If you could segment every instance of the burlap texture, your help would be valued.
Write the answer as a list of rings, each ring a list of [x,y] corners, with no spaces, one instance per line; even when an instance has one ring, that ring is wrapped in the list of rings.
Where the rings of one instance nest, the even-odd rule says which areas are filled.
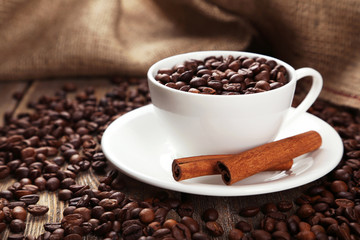
[[[337,1],[333,0],[255,0],[121,0],[0,0],[0,80],[17,80],[83,76],[105,76],[122,75],[145,76],[148,67],[156,61],[167,56],[190,51],[219,49],[228,50],[248,50],[266,53],[286,61],[296,68],[307,66],[320,70],[325,82],[321,97],[338,104],[360,108],[360,2],[356,0]]]

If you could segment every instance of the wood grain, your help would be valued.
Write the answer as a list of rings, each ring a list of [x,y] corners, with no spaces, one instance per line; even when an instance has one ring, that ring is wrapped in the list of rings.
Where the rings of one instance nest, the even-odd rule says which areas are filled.
[[[291,200],[300,195],[301,191],[307,188],[309,184],[295,189],[270,194],[242,197],[212,197],[195,195],[176,192],[166,190],[172,196],[191,203],[195,210],[194,217],[201,225],[203,231],[206,232],[204,228],[204,223],[201,219],[202,213],[208,208],[216,208],[219,213],[219,217],[218,222],[223,226],[225,233],[223,236],[215,239],[227,239],[228,232],[233,228],[235,223],[243,219],[258,226],[261,214],[254,218],[243,218],[239,216],[239,210],[244,207],[257,205],[260,206],[268,202],[272,202],[276,203],[282,200]],[[34,81],[28,89],[26,83],[0,83],[0,102],[2,103],[0,109],[1,114],[12,109],[15,114],[29,111],[26,104],[30,101],[36,100],[39,96],[44,95],[51,96],[65,84],[70,82],[75,84],[78,90],[82,90],[89,86],[95,87],[95,95],[99,98],[104,96],[113,86],[107,79],[59,79],[58,80],[40,81]],[[67,206],[64,203],[58,200],[56,192],[49,192],[45,191],[41,193],[40,200],[38,204],[47,205],[50,209],[48,213],[41,217],[34,217],[28,214],[25,235],[30,234],[37,236],[44,232],[43,223],[57,222],[61,221],[63,209]],[[124,191],[127,195],[137,199],[145,199],[153,196],[156,192],[165,190],[159,188],[148,185],[123,175],[123,178],[126,183],[126,187]],[[76,180],[77,184],[86,184],[93,188],[97,188],[99,176],[90,170],[86,172],[79,174]],[[18,104],[11,97],[11,90],[26,90],[24,97]],[[16,180],[8,178],[0,182],[0,190],[6,189]],[[6,239],[9,233],[7,229],[0,237],[2,239]],[[170,216],[179,218],[174,211],[170,211]],[[94,236],[88,235],[85,239],[98,239]],[[114,168],[111,164],[108,168]],[[75,96],[70,94],[70,98]]]

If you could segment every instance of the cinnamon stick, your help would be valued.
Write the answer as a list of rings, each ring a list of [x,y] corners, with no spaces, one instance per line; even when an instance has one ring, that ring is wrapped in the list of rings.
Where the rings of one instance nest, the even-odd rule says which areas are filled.
[[[219,160],[217,163],[218,171],[220,171],[224,182],[229,185],[260,172],[264,171],[270,167],[280,164],[306,153],[316,150],[321,146],[322,140],[320,135],[315,131],[309,131],[304,133],[266,144],[232,156],[223,160]]]
[[[217,166],[217,162],[221,160],[225,160],[228,158],[234,156],[231,154],[226,155],[209,155],[190,157],[175,159],[172,164],[172,170],[173,176],[176,181],[179,181],[188,179],[202,176],[220,174],[220,171]],[[271,166],[267,171],[276,171],[289,170],[292,166],[294,160],[290,159],[275,166]]]

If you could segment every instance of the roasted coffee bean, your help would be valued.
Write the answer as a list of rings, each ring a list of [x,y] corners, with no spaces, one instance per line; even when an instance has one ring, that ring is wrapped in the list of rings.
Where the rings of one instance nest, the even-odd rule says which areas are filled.
[[[39,201],[40,197],[39,195],[35,194],[29,194],[31,195],[26,195],[19,198],[21,199],[18,199],[28,205],[32,204],[36,204]]]
[[[244,221],[240,221],[236,223],[235,227],[245,233],[250,232],[252,230],[252,226],[248,223]]]
[[[103,223],[109,221],[114,221],[115,219],[115,214],[112,212],[108,211],[106,212],[105,212],[101,215],[99,219],[100,223]]]
[[[311,216],[315,213],[315,211],[311,205],[309,204],[305,204],[301,205],[297,211],[297,215],[301,218],[303,219],[307,218]]]
[[[191,233],[189,229],[188,229],[186,225],[180,223],[176,223],[171,229],[172,232],[172,236],[176,239],[183,240],[181,239],[191,240]]]
[[[164,208],[160,208],[162,207],[158,208],[155,212],[155,217],[154,221],[162,223],[164,222],[169,211],[168,209]]]
[[[16,198],[18,198],[18,199],[22,197],[23,196],[29,195],[33,194],[33,192],[29,190],[19,189],[20,190],[16,190],[15,193]]]
[[[224,234],[224,231],[222,227],[218,222],[213,221],[209,221],[207,222],[206,223],[206,228],[212,236],[217,237],[218,237]]]
[[[10,168],[6,165],[0,165],[0,179],[3,179],[9,176],[10,174]]]
[[[296,239],[303,240],[315,240],[316,238],[315,234],[313,232],[309,231],[303,231],[299,232],[296,236]]]
[[[140,221],[146,224],[147,223],[148,223],[152,222],[155,218],[155,213],[153,209],[149,208],[144,208],[143,210],[142,208],[139,214],[139,217]]]
[[[27,207],[27,211],[31,214],[35,216],[41,216],[47,213],[49,209],[47,206],[41,205],[30,205]]]
[[[8,190],[3,190],[1,191],[0,192],[0,197],[3,198],[7,199],[8,200],[12,200],[14,197],[14,195],[12,191]]]
[[[191,217],[194,211],[193,206],[191,204],[187,203],[184,203],[180,204],[177,210],[177,211],[180,216],[180,217],[189,216]]]
[[[279,202],[278,201],[277,207],[280,211],[285,212],[286,212],[292,209],[293,205],[292,202],[284,200]]]
[[[234,228],[236,229],[231,229],[229,233],[228,238],[230,240],[241,240],[244,235],[244,234],[241,230]]]
[[[99,202],[99,206],[103,207],[106,210],[111,210],[119,206],[118,204],[118,200],[117,199],[113,199],[106,198],[104,199],[103,199]]]
[[[20,207],[26,208],[24,207],[26,207],[26,203],[25,203],[21,201],[12,201],[10,202],[9,202],[7,206],[11,209],[12,209],[19,206]]]
[[[75,233],[67,235],[64,237],[64,240],[82,240],[82,236],[80,234],[76,234]]]
[[[170,229],[177,224],[177,221],[173,219],[168,219],[163,223],[163,227]]]
[[[335,180],[335,181],[331,183],[330,187],[332,192],[337,193],[342,192],[346,192],[348,190],[348,186],[347,185],[344,181],[339,180]]]
[[[273,212],[277,212],[278,210],[277,206],[275,205],[277,204],[271,203],[267,203],[265,204],[261,207],[261,211],[265,214]]]
[[[123,226],[123,234],[124,239],[138,239],[141,235],[142,237],[142,229],[141,225],[133,224],[125,227]],[[153,233],[153,235],[154,237],[159,236],[157,237],[162,237],[161,233],[156,235],[155,234],[157,231]],[[168,234],[170,231],[166,233]]]
[[[271,234],[272,238],[272,239],[279,240],[291,240],[291,236],[288,232],[284,231],[276,231]]]
[[[84,218],[82,219],[86,222],[90,220],[91,216],[91,210],[85,207],[78,207],[80,208],[76,208],[73,212],[75,214],[79,214]]]
[[[48,191],[53,191],[57,190],[60,186],[60,181],[59,179],[55,177],[52,177],[48,179],[45,185],[46,187],[46,189],[50,190]]]
[[[259,207],[246,207],[241,209],[240,210],[239,215],[245,217],[251,217],[255,216],[259,213],[260,209]]]
[[[217,220],[219,215],[218,216],[218,211],[216,209],[212,208],[207,208],[209,209],[206,209],[202,215],[202,219],[207,222],[208,221],[215,221]]]
[[[190,231],[192,233],[198,232],[200,229],[199,223],[191,217],[185,216],[181,219],[181,223],[185,225]]]
[[[19,233],[15,233],[17,234],[9,234],[7,239],[10,240],[22,240],[24,239],[24,235]]]
[[[257,240],[271,240],[271,234],[263,230],[254,230],[251,234],[254,239]]]
[[[35,177],[34,183],[39,189],[39,191],[41,191],[45,190],[46,186],[46,179],[42,177],[37,177],[36,179]]]
[[[64,201],[68,200],[72,198],[72,193],[73,195],[72,191],[71,191],[67,189],[62,189],[58,192],[58,196],[59,200]]]
[[[204,233],[199,232],[195,233],[192,235],[192,239],[195,240],[207,240],[211,239]]]
[[[45,223],[44,226],[44,228],[46,231],[53,232],[57,229],[61,228],[61,223]]]
[[[27,213],[25,209],[23,209],[25,208],[21,206],[18,206],[14,207],[11,211],[11,216],[15,219],[19,219],[23,221],[25,221],[27,216]]]
[[[24,232],[26,225],[24,221],[20,219],[15,219],[10,222],[9,227],[11,231],[11,232],[16,233]]]

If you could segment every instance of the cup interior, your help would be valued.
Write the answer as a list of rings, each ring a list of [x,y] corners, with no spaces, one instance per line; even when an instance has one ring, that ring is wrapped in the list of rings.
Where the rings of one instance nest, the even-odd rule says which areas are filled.
[[[269,94],[274,93],[282,89],[285,90],[285,88],[291,88],[290,84],[291,85],[296,83],[293,82],[295,69],[291,66],[285,62],[279,59],[261,54],[247,52],[237,51],[222,51],[219,50],[215,51],[205,51],[191,52],[172,56],[161,60],[152,65],[149,69],[147,74],[148,80],[158,87],[166,89],[168,91],[175,92],[179,94],[187,94],[196,95],[200,97],[219,97],[217,98],[226,97],[253,97],[260,94]],[[181,64],[188,60],[203,60],[208,57],[213,56],[219,57],[220,56],[226,57],[230,56],[231,54],[233,57],[244,56],[251,58],[262,57],[268,60],[274,60],[278,64],[284,66],[287,71],[288,75],[288,83],[278,88],[272,90],[254,94],[226,95],[226,96],[214,94],[213,95],[205,94],[195,94],[187,92],[181,91],[166,86],[158,82],[155,77],[160,69],[167,68],[171,68],[178,64]]]

